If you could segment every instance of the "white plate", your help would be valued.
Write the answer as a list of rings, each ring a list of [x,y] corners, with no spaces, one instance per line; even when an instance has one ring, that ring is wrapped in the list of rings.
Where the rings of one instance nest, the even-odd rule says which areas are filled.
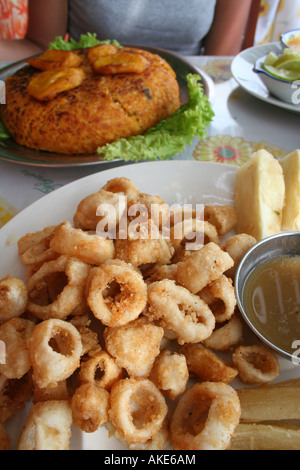
[[[266,55],[270,52],[273,52],[278,54],[282,53],[283,48],[280,42],[277,42],[249,48],[238,54],[233,60],[231,67],[231,71],[234,78],[243,89],[252,95],[261,100],[276,106],[296,113],[300,113],[300,107],[282,101],[271,95],[267,88],[262,81],[259,75],[253,71],[253,67],[258,59]]]
[[[12,138],[0,140],[0,160],[4,160],[13,163],[31,166],[46,167],[59,167],[57,168],[77,166],[104,165],[111,163],[101,159],[100,155],[96,154],[80,155],[66,155],[38,150],[30,149],[18,144]],[[175,72],[179,86],[181,102],[182,104],[188,101],[189,95],[187,83],[187,74],[198,74],[201,78],[201,82],[203,86],[203,90],[210,102],[214,100],[214,84],[211,78],[205,72],[194,66],[183,57],[170,51],[160,48],[154,48],[139,46],[131,46],[145,49],[150,52],[159,55],[168,62]],[[0,80],[5,81],[8,76],[14,73],[20,68],[27,64],[23,60],[10,65],[0,70]]]
[[[69,184],[47,195],[17,215],[0,230],[0,248],[1,256],[0,279],[6,274],[14,274],[23,278],[24,270],[20,263],[17,253],[16,239],[25,234],[65,220],[71,220],[78,204],[82,198],[98,190],[111,178],[123,176],[130,178],[141,191],[160,196],[170,205],[174,203],[185,204],[233,204],[236,169],[228,165],[215,163],[186,161],[168,161],[160,162],[141,163],[125,167],[100,172]],[[123,449],[122,445],[116,439],[108,437],[108,433],[104,427],[92,434],[83,433],[73,426],[72,430],[71,449],[84,450],[98,449],[107,450]],[[14,446],[26,417],[26,410],[16,415],[10,422],[7,431],[11,435]],[[280,381],[300,376],[300,369],[285,359],[280,359],[281,365]],[[233,385],[240,388],[241,384],[237,383]]]

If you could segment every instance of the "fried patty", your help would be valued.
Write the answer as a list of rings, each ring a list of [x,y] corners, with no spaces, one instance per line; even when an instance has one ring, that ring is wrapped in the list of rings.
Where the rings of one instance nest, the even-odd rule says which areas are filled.
[[[47,101],[40,101],[28,94],[28,84],[40,71],[30,65],[24,67],[6,79],[6,105],[1,107],[0,114],[4,124],[16,142],[29,148],[65,154],[84,154],[95,153],[99,147],[123,137],[127,138],[133,135],[140,134],[175,112],[180,105],[180,95],[175,73],[168,63],[158,55],[143,50],[123,47],[122,51],[140,54],[148,60],[150,64],[142,73],[99,74],[94,72],[88,61],[86,49],[74,51],[83,58],[81,65],[85,72],[85,78],[80,86],[60,93],[54,98]]]

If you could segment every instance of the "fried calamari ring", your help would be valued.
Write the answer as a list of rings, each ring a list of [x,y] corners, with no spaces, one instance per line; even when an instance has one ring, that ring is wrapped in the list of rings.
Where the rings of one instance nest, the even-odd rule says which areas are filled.
[[[114,257],[114,244],[113,240],[100,237],[99,235],[74,228],[68,220],[59,225],[55,231],[52,239],[50,243],[50,247],[59,254],[77,258],[88,264],[95,265],[99,265],[105,261]]]
[[[109,437],[113,436],[117,439],[123,444],[130,450],[165,450],[169,443],[169,422],[167,417],[162,426],[157,433],[148,440],[146,442],[138,443],[131,442],[123,438],[118,431],[114,425],[108,420],[105,424],[105,426],[109,432]]]
[[[214,352],[200,344],[186,344],[179,350],[185,356],[189,372],[193,375],[197,377],[202,381],[209,382],[221,382],[229,384],[237,375],[238,373],[237,369],[233,367],[228,363],[216,355]]]
[[[205,245],[199,250],[194,252],[184,261],[178,263],[176,276],[177,282],[188,289],[195,294],[199,293],[207,284],[217,279],[226,271],[233,266],[233,261],[228,253],[224,252],[215,242],[210,242]]]
[[[79,260],[62,255],[55,260],[44,263],[38,271],[32,275],[28,282],[28,294],[29,292],[28,310],[39,319],[43,320],[51,318],[57,318],[64,319],[84,300],[85,283],[90,267],[90,266]],[[66,284],[63,284],[63,287],[54,300],[48,298],[48,278],[55,274],[57,275],[62,274],[66,279]],[[46,289],[46,298],[39,298],[39,294]]]
[[[99,319],[104,325],[113,327],[123,325],[132,321],[138,317],[145,307],[147,303],[147,287],[141,274],[131,265],[123,261],[117,260],[108,260],[99,267],[94,269],[92,278],[89,282],[89,286],[87,294],[87,302],[95,317]],[[113,294],[109,288],[113,285]]]
[[[114,383],[124,377],[124,371],[117,365],[115,360],[107,352],[102,350],[92,351],[91,353],[92,357],[88,358],[86,361],[82,362],[77,378],[78,384],[81,385],[85,383],[91,383],[98,387],[109,391]]]
[[[151,271],[146,279],[146,282],[149,283],[166,279],[169,279],[174,281],[176,280],[177,264],[173,263],[175,264],[169,264],[161,266],[155,266]]]
[[[217,280],[213,281],[204,288],[199,294],[202,299],[208,304],[214,315],[217,323],[221,323],[231,318],[235,311],[235,308],[237,303],[235,295],[235,291],[233,286],[231,280],[224,275],[221,275]]]
[[[114,193],[120,193],[126,196],[128,202],[135,200],[139,197],[140,192],[139,190],[134,184],[131,180],[125,177],[117,177],[107,181],[107,182],[102,188],[103,190]]]
[[[19,379],[25,375],[30,370],[31,365],[28,348],[29,339],[35,325],[31,320],[20,318],[14,318],[0,325],[0,340],[5,343],[5,364],[0,364],[0,374],[1,374],[10,379]]]
[[[237,393],[230,385],[222,383],[202,382],[188,388],[180,398],[174,411],[171,418],[170,425],[171,442],[174,450],[226,450],[239,422],[241,411],[240,403]]]
[[[50,242],[54,233],[56,226],[49,226],[44,229],[33,233],[29,233],[22,237],[18,242],[18,250],[21,262],[25,265],[31,266],[34,265],[41,264],[46,261],[54,260],[59,255],[55,251],[50,248]]]
[[[37,403],[31,406],[26,422],[19,439],[17,450],[69,450],[70,439],[71,435],[72,415],[71,407],[68,401],[58,400],[50,400],[45,402]]]
[[[251,346],[241,346],[236,349],[232,357],[233,362],[239,372],[239,376],[243,382],[253,384],[262,383],[268,383],[274,381],[279,376],[280,370],[279,362],[275,354],[262,345],[253,345]]]
[[[42,402],[52,400],[70,400],[72,396],[72,392],[71,385],[67,380],[59,381],[55,387],[48,386],[50,387],[39,388],[36,383],[34,383],[33,398],[33,403]]]
[[[77,329],[80,334],[82,343],[82,355],[84,356],[91,353],[99,348],[101,349],[101,346],[100,346],[97,332],[92,330],[92,329],[87,326],[76,326],[70,319],[70,322],[75,325]]]
[[[236,346],[240,344],[243,340],[243,324],[240,317],[238,313],[235,313],[230,319],[222,324],[218,324],[221,326],[214,330],[210,337],[204,340],[203,344],[205,347],[219,351],[230,351]]]
[[[20,279],[14,276],[7,275],[2,279],[0,281],[0,322],[9,320],[9,319],[21,316],[25,312],[28,300],[28,293],[27,288],[24,282]]]
[[[3,425],[2,425],[0,421],[0,450],[11,450],[11,442],[10,438],[6,432]]]
[[[0,374],[0,422],[4,423],[11,418],[15,416],[17,412],[24,409],[27,402],[31,401],[33,384],[32,379],[32,375],[30,371],[20,379],[8,379]]]
[[[96,230],[99,222],[105,217],[108,222],[112,225],[116,225],[117,221],[121,218],[127,205],[123,205],[119,193],[115,193],[101,189],[97,192],[89,195],[80,202],[73,217],[75,228],[79,228],[83,230]],[[111,210],[108,214],[104,215],[104,208],[110,208]],[[100,210],[102,207],[103,211]]]
[[[184,287],[176,285],[174,281],[170,280],[163,280],[152,283],[148,287],[148,297],[149,309],[144,313],[152,320],[159,323],[162,327],[170,330],[176,333],[178,343],[181,344],[188,342],[196,343],[204,340],[210,336],[215,326],[215,319],[213,314],[205,302],[199,296],[192,294],[189,290]]]
[[[152,381],[144,378],[128,378],[121,380],[114,384],[111,390],[110,399],[111,406],[109,412],[109,419],[123,438],[131,442],[138,443],[146,442],[154,436],[162,426],[168,411],[164,397]]]
[[[153,381],[158,388],[164,395],[172,400],[176,399],[186,388],[189,377],[189,373],[186,360],[184,355],[166,350],[161,352],[159,356],[156,359],[153,367],[149,376],[149,379]]]
[[[194,219],[187,219],[174,225],[171,229],[170,236],[173,246],[177,252],[183,247],[187,250],[198,250],[205,244],[212,242],[218,245],[220,244],[220,240],[216,229],[213,225],[205,221]]]
[[[163,236],[159,233],[152,237],[150,233],[151,228],[149,228],[149,237],[145,233],[145,238],[129,239],[117,239],[115,243],[115,257],[133,265],[133,266],[140,267],[143,265],[151,264],[158,265],[164,265],[169,263],[174,252],[169,240],[163,238]],[[153,223],[149,220],[147,223],[147,229]]]
[[[42,240],[45,238],[51,237],[54,232],[56,225],[52,225],[46,227],[42,230],[31,233],[28,233],[19,239],[17,244],[18,248],[18,253],[20,257],[28,250],[37,244]]]
[[[93,383],[85,383],[76,389],[71,400],[71,406],[74,425],[83,431],[89,433],[95,432],[100,427],[105,424],[108,418],[109,402],[109,392],[102,388],[97,386]]]
[[[225,273],[233,279],[235,275],[238,266],[241,260],[248,250],[257,243],[256,239],[250,235],[246,234],[237,234],[227,238],[224,249],[230,256],[234,262],[234,266]]]
[[[204,209],[204,219],[209,222],[215,226],[219,235],[224,235],[230,232],[236,225],[237,221],[237,217],[236,212],[234,207],[230,205],[220,205],[222,206],[214,205],[207,205]]]
[[[163,230],[167,224],[169,227],[169,220],[170,214],[169,207],[160,196],[157,196],[145,193],[140,193],[138,198],[130,203],[128,207],[128,213],[129,223],[134,222],[135,218],[146,223],[147,219],[152,221],[157,230]]]
[[[42,322],[35,326],[29,341],[29,351],[33,374],[33,379],[39,388],[51,387],[55,387],[57,383],[70,377],[80,364],[80,359],[82,352],[82,345],[80,335],[76,328],[71,323],[58,319],[50,319]]]
[[[119,367],[126,369],[129,376],[140,377],[148,377],[156,357],[159,355],[161,342],[164,335],[164,329],[150,322],[145,317],[141,317],[125,325],[118,327],[110,328],[106,328],[103,335],[107,350],[115,360]]]

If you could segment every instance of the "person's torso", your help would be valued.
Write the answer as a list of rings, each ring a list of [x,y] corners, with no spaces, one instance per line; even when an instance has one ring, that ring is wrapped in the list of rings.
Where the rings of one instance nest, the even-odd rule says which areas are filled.
[[[69,0],[69,35],[78,41],[80,35],[88,32],[97,34],[98,39],[102,40],[111,39],[116,39],[122,44],[140,45],[165,48],[186,55],[200,54],[200,43],[209,30],[213,19],[216,0],[84,0]]]

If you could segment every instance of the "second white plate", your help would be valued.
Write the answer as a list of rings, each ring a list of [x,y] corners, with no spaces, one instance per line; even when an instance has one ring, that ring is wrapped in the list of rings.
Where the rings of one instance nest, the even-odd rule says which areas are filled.
[[[259,46],[254,46],[243,51],[235,57],[232,63],[231,68],[232,75],[241,87],[246,91],[257,98],[276,106],[296,113],[300,113],[300,108],[292,104],[286,103],[271,95],[270,93],[260,78],[258,74],[253,71],[253,68],[257,60],[270,52],[278,54],[282,53],[283,49],[280,42],[272,43]]]

